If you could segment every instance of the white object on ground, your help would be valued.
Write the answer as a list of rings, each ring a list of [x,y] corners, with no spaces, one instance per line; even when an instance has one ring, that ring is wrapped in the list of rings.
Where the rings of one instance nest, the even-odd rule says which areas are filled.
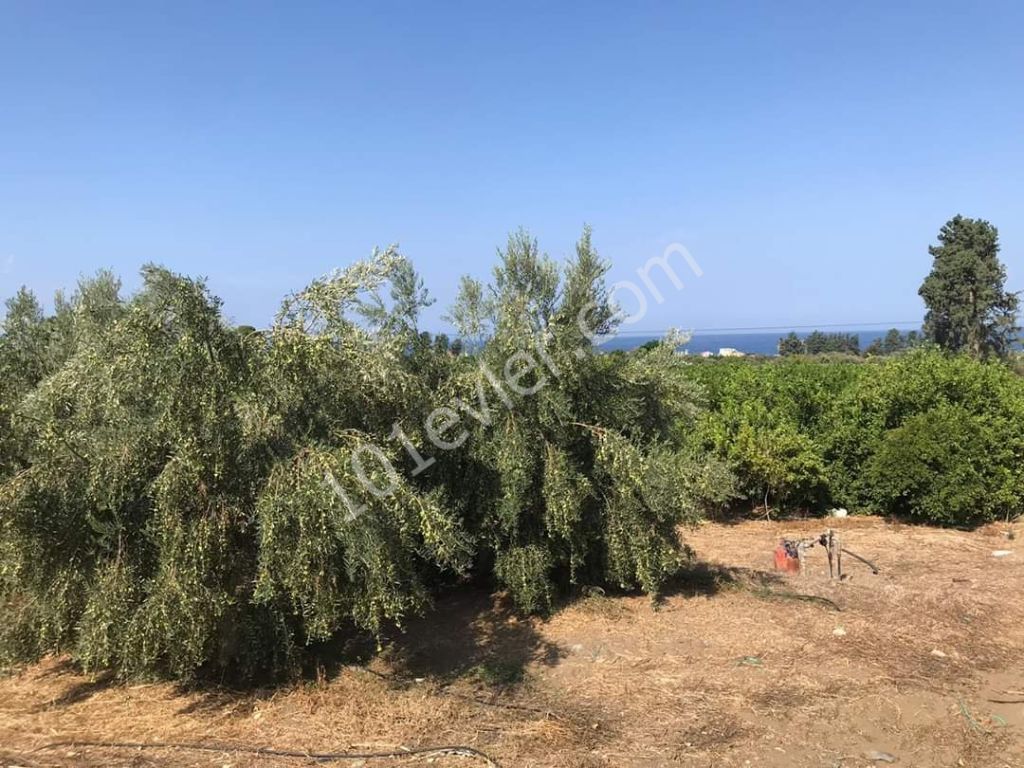
[[[992,552],[992,556],[998,558],[1005,557],[1010,555],[1014,552],[1010,550],[996,550]]]
[[[874,750],[869,750],[864,753],[864,757],[869,761],[880,762],[893,763],[897,761],[897,757],[890,753]]]

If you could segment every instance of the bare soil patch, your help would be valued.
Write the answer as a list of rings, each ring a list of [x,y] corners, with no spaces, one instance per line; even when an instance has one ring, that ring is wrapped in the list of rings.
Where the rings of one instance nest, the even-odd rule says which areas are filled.
[[[881,566],[878,576],[852,560],[843,562],[852,579],[830,583],[823,550],[812,550],[805,576],[782,576],[771,571],[773,546],[782,535],[805,536],[824,529],[823,520],[705,525],[683,534],[695,553],[695,564],[656,607],[643,597],[590,594],[543,621],[513,616],[501,598],[467,592],[446,598],[368,663],[326,666],[317,680],[265,691],[185,690],[170,684],[128,685],[78,674],[67,663],[52,659],[0,680],[0,766],[310,766],[311,759],[237,753],[229,747],[261,747],[312,752],[372,752],[440,745],[464,745],[490,755],[499,765],[594,768],[653,766],[813,766],[846,768],[887,764],[869,758],[886,752],[904,766],[1024,767],[1024,546],[1008,538],[1005,524],[968,532],[896,525],[869,517],[830,521],[850,548]],[[339,765],[483,766],[472,756],[435,753],[387,759],[353,759]],[[199,743],[222,751],[85,747],[83,741]]]

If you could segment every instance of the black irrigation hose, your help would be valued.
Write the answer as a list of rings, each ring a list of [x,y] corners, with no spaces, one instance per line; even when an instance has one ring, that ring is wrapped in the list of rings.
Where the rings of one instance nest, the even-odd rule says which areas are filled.
[[[842,612],[843,608],[835,602],[825,597],[781,590],[775,590],[768,587],[758,587],[750,590],[756,595],[765,599],[791,600],[804,602],[817,603],[828,607],[838,612]]]
[[[490,768],[501,768],[496,761],[481,751],[465,746],[442,746],[405,749],[383,752],[359,753],[320,753],[255,747],[221,746],[187,743],[163,742],[144,743],[126,742],[82,741],[63,741],[50,743],[37,748],[32,752],[68,747],[85,747],[109,749],[169,749],[221,753],[227,752],[286,758],[302,758],[324,763],[347,760],[393,759],[404,757],[420,755],[468,757],[481,760]]]
[[[865,564],[871,568],[872,572],[877,575],[879,572],[879,568],[871,561],[858,555],[843,547],[841,547],[841,551],[846,554]]]

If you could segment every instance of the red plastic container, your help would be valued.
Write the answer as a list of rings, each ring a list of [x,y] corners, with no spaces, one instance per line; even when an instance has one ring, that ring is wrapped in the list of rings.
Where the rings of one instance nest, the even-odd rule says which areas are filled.
[[[774,562],[776,570],[794,573],[800,573],[800,562],[798,557],[791,554],[784,543],[780,542],[777,546],[774,552]]]

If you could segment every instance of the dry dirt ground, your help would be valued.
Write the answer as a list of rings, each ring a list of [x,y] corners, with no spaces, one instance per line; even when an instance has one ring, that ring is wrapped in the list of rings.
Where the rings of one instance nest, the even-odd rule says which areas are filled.
[[[971,532],[900,526],[867,517],[833,521],[848,547],[879,564],[879,575],[846,557],[850,580],[831,584],[823,550],[812,549],[805,576],[780,576],[771,571],[773,545],[783,535],[805,536],[824,529],[823,521],[712,523],[684,533],[698,560],[656,609],[645,597],[591,595],[562,608],[546,621],[516,619],[499,598],[467,592],[440,601],[435,610],[367,662],[326,665],[314,680],[263,692],[184,691],[169,684],[125,685],[81,675],[55,659],[0,680],[0,766],[204,766],[240,768],[314,764],[309,757],[289,758],[232,751],[231,747],[261,747],[312,752],[382,752],[428,746],[463,745],[480,751],[502,766],[630,768],[642,766],[744,766],[849,768],[886,765],[885,758],[919,768],[946,766],[1024,767],[1024,529],[1012,540],[1005,524]],[[428,753],[385,759],[356,757],[336,764],[346,766],[485,766],[481,756]],[[213,751],[83,746],[82,741],[179,742],[205,745]],[[994,549],[1014,552],[994,558]]]

